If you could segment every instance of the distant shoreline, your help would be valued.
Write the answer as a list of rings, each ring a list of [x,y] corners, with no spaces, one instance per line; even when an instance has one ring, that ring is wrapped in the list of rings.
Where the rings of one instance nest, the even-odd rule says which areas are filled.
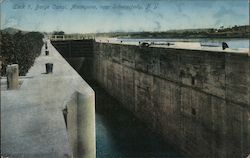
[[[236,38],[245,39],[250,38],[250,25],[238,26],[234,25],[236,26],[229,28],[223,28],[217,29],[213,28],[199,29],[190,29],[180,30],[160,31],[153,31],[133,32],[117,32],[101,33],[97,33],[93,34],[100,37],[103,36],[118,38],[132,38],[130,39],[139,38],[159,38],[157,39],[166,38],[180,38],[184,39],[184,38],[188,39],[201,38]]]
[[[92,37],[101,37],[114,38],[141,39],[172,39],[224,39],[250,39],[250,25],[246,25],[240,26],[235,25],[234,27],[225,28],[221,27],[220,29],[213,28],[193,29],[176,30],[160,31],[154,31],[122,32],[113,32],[91,33],[80,33],[68,34],[63,32],[65,31],[57,31],[57,33],[62,33],[57,35],[86,35]],[[18,29],[14,28],[6,28],[2,30],[0,30],[2,32],[13,34],[17,33],[20,31],[25,34],[27,31],[22,31]],[[45,34],[52,34],[54,33],[42,32]]]
[[[164,37],[158,38],[150,37],[152,38],[146,37],[128,37],[130,38],[126,37],[116,37],[119,39],[233,39],[246,40],[250,40],[249,37]]]

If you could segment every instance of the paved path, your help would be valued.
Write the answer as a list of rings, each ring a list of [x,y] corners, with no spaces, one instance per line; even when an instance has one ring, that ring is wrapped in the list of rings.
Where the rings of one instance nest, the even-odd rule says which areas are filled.
[[[48,48],[50,52],[50,56],[45,56],[44,47],[42,49],[42,53],[36,60],[33,67],[30,69],[19,90],[1,90],[1,150],[2,156],[8,156],[11,158],[19,157],[24,158],[39,158],[37,157],[56,158],[71,157],[72,153],[70,148],[65,124],[62,112],[62,110],[73,92],[77,91],[87,94],[93,93],[93,90],[88,85],[63,58],[48,41]],[[54,66],[53,74],[45,74],[45,63],[52,62]]]

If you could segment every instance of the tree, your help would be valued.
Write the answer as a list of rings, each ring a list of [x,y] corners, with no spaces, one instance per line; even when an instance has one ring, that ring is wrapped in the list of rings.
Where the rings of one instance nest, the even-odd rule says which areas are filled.
[[[64,35],[66,33],[63,31],[55,31],[54,30],[53,35]]]

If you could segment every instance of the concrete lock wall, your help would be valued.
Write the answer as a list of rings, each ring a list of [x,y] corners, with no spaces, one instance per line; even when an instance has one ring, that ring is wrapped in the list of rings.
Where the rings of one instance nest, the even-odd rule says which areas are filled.
[[[103,43],[95,43],[94,48],[94,65],[93,72],[95,80],[113,96],[118,100],[122,102],[124,106],[135,114],[139,118],[147,123],[153,131],[157,132],[164,137],[165,140],[174,144],[185,152],[189,157],[205,157],[224,158],[247,157],[250,153],[250,59],[247,54],[240,54],[220,52],[180,49],[144,47]]]
[[[94,41],[92,40],[68,40],[66,41],[51,41],[52,44],[70,64],[85,80],[85,81],[89,81],[93,79],[92,76],[93,76],[92,71],[93,73],[92,67],[93,69],[93,45]]]
[[[89,95],[83,94],[79,92],[76,92],[72,94],[71,99],[67,102],[66,107],[67,114],[66,119],[67,131],[70,145],[73,153],[73,157],[76,158],[95,158],[96,156],[95,125],[95,98],[94,94]]]

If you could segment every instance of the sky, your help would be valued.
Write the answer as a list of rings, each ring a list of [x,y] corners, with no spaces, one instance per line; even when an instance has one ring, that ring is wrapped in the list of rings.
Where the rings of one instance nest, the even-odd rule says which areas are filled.
[[[238,25],[245,25],[249,24],[249,4],[248,0],[0,0],[4,2],[1,3],[1,29],[12,27],[28,31],[43,31],[48,32],[59,31],[61,30],[67,33],[85,33],[108,32],[115,32],[152,31],[164,31],[176,29],[212,28],[218,28],[222,26],[227,27]]]

